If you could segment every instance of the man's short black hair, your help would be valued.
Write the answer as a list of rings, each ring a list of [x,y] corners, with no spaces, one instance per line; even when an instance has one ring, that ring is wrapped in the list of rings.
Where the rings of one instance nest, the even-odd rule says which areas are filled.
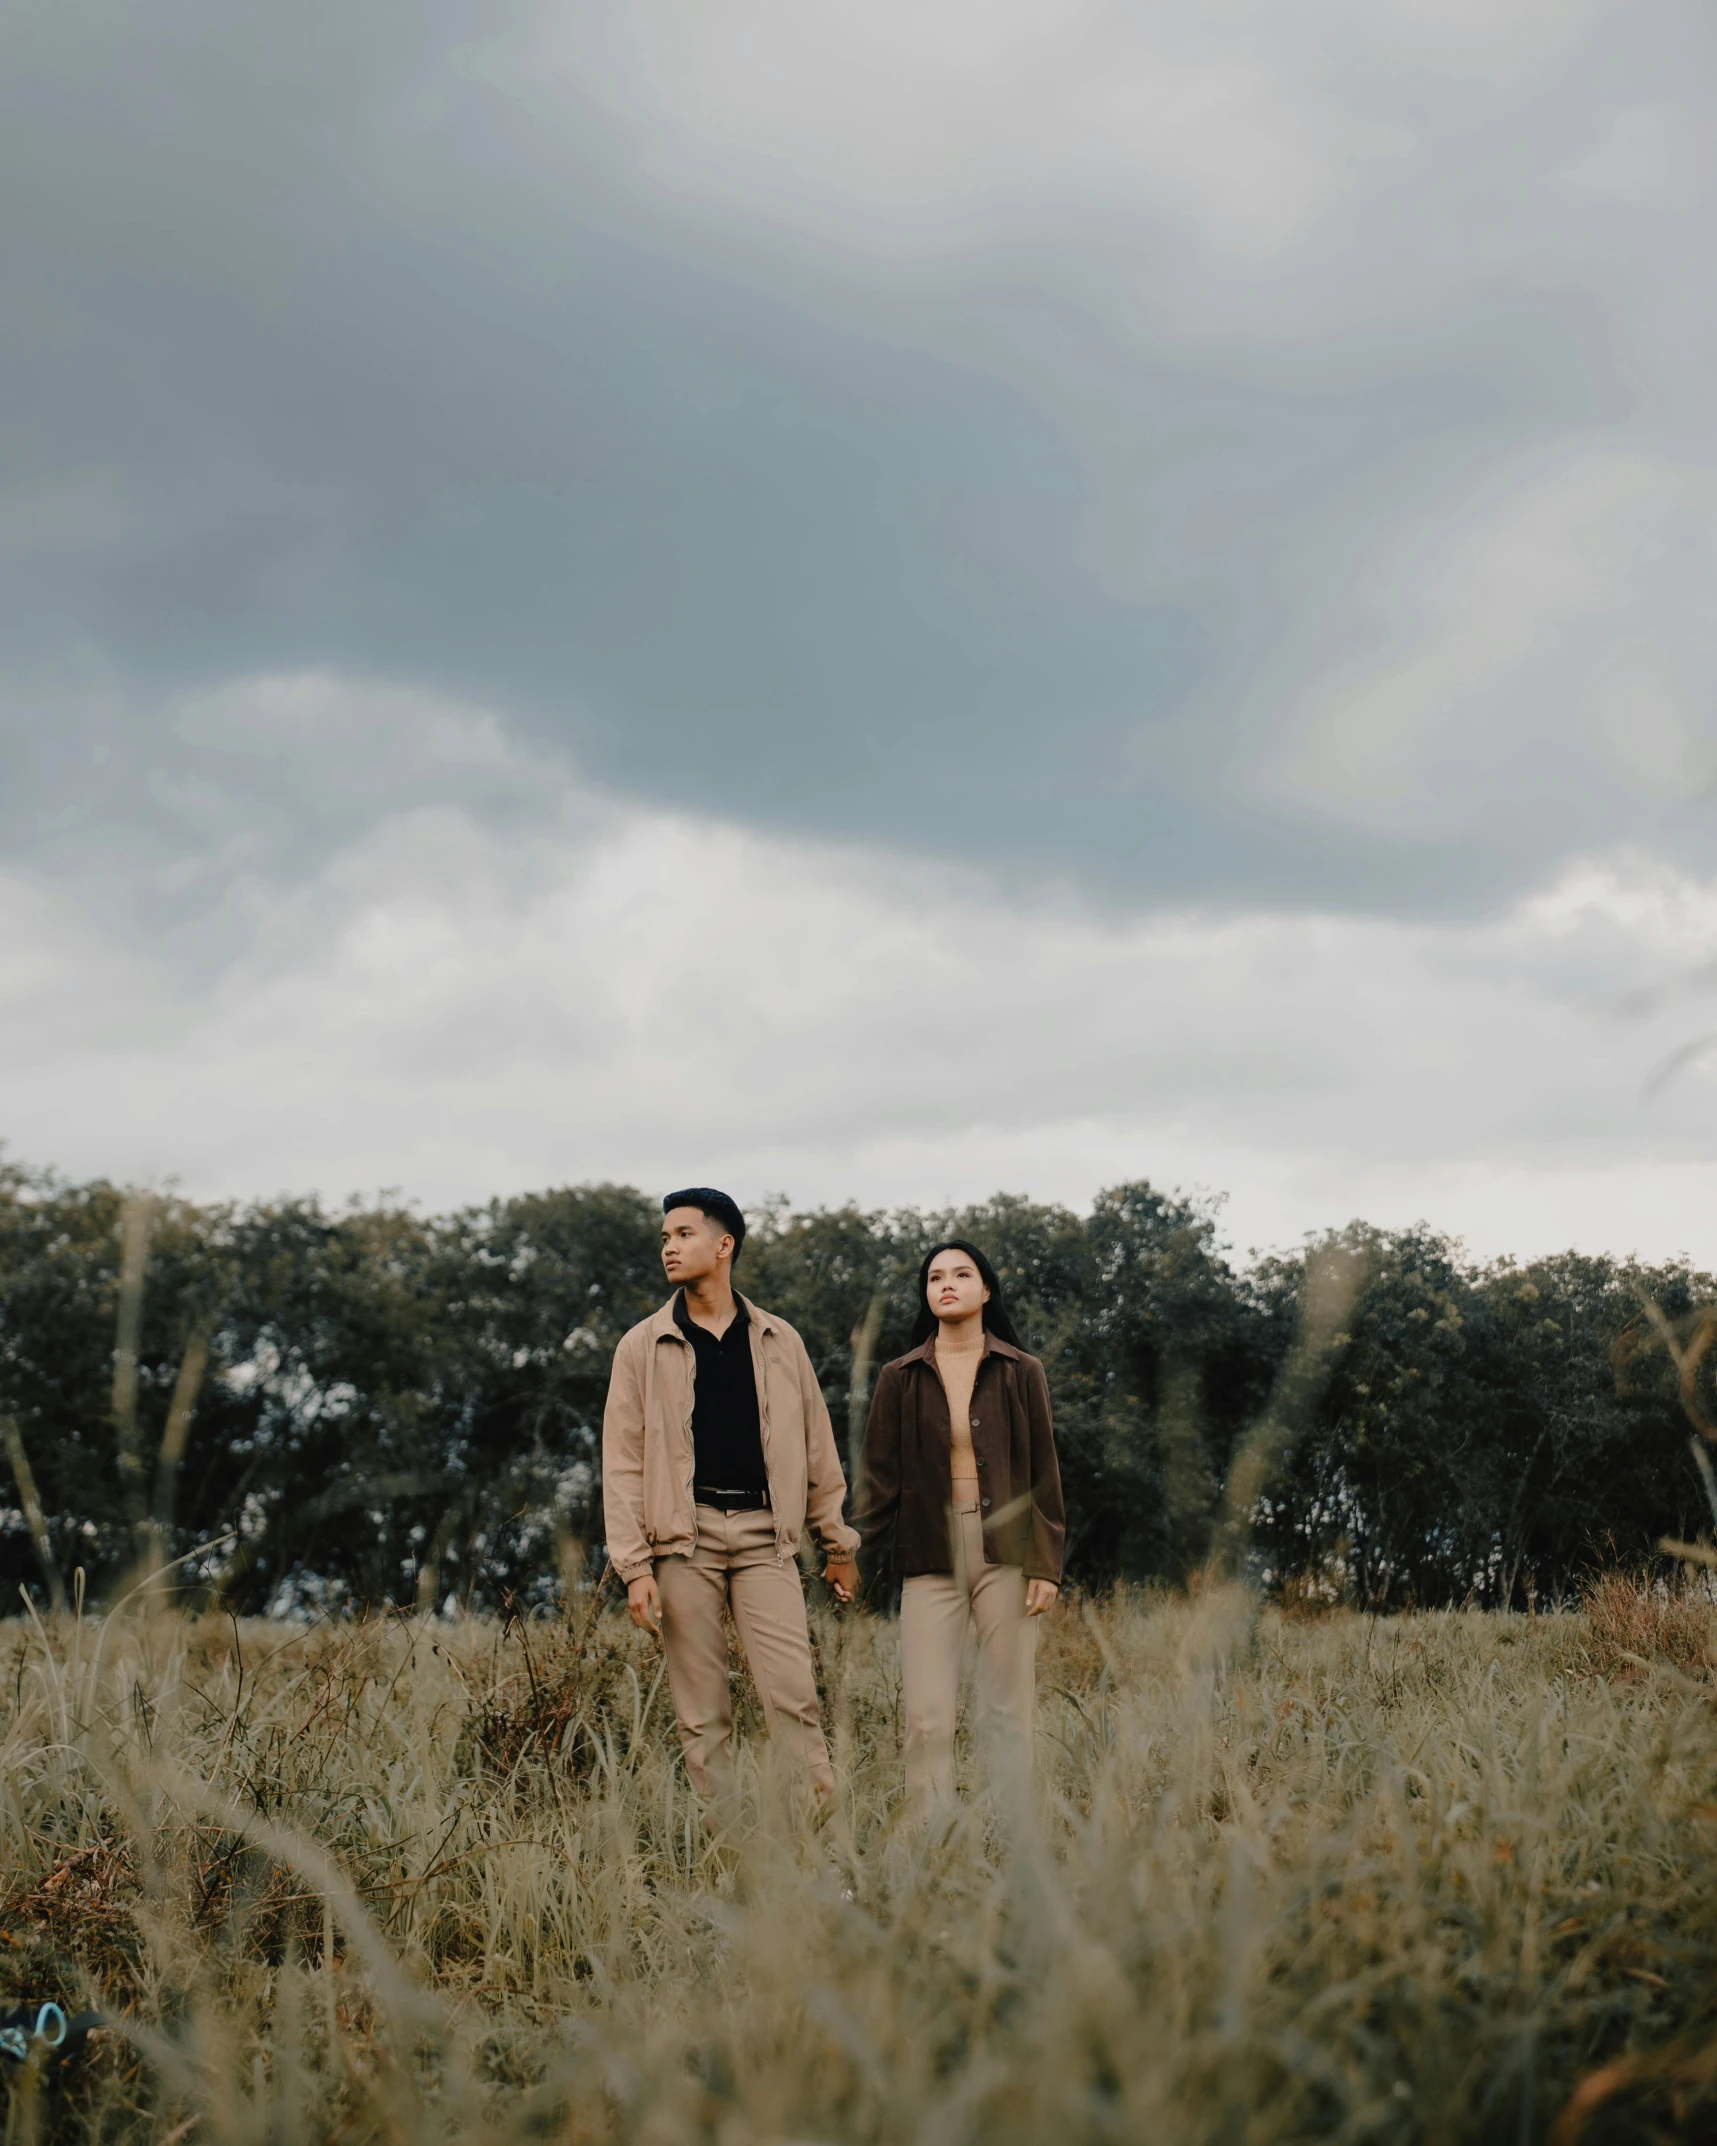
[[[670,1193],[661,1201],[664,1215],[679,1207],[694,1207],[734,1239],[732,1262],[736,1264],[743,1246],[747,1223],[738,1205],[729,1195],[711,1187],[690,1187]]]

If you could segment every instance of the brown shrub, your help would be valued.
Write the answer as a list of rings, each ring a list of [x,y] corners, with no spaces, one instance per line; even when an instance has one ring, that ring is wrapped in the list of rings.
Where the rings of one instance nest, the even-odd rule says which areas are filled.
[[[1601,1676],[1637,1676],[1645,1665],[1664,1662],[1693,1673],[1708,1670],[1713,1660],[1714,1607],[1704,1595],[1644,1577],[1611,1571],[1597,1576],[1586,1589],[1583,1602],[1592,1668]]]
[[[135,1989],[144,1947],[134,1913],[140,1891],[131,1842],[103,1836],[87,1847],[62,1853],[34,1882],[12,1882],[0,1899],[0,2003],[52,1997],[69,2010],[79,2010],[90,1987],[125,1996]]]

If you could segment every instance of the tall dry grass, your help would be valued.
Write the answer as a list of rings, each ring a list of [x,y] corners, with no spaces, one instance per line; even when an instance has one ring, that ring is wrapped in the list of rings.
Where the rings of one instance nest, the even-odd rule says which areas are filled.
[[[1708,2122],[1704,2024],[1717,1991],[1717,1748],[1707,1611],[1683,1608],[1671,1637],[1614,1599],[1592,1616],[1283,1619],[1234,1588],[1176,1600],[1123,1595],[1054,1617],[1041,1654],[1038,1805],[1008,1813],[977,1796],[923,1836],[899,1824],[897,1635],[885,1619],[816,1619],[842,1789],[838,1816],[820,1833],[803,1820],[743,1705],[745,1811],[712,1839],[681,1785],[655,1649],[612,1613],[527,1629],[398,1620],[300,1631],[151,1612],[1,1627],[0,1994],[102,2003],[125,2023],[72,2080],[14,2080],[8,2136],[244,2142],[505,2140],[978,2142],[1542,2139],[1582,2079],[1563,2138],[1686,2136]]]

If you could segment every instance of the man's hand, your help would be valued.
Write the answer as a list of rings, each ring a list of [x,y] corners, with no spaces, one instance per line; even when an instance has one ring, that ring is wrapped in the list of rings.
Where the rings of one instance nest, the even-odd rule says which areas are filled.
[[[1027,1580],[1026,1591],[1025,1612],[1028,1617],[1039,1616],[1053,1608],[1058,1600],[1059,1590],[1057,1584],[1041,1577]]]
[[[826,1564],[824,1578],[839,1602],[850,1603],[856,1599],[860,1590],[860,1578],[856,1559],[831,1557]]]
[[[652,1574],[645,1574],[630,1583],[627,1590],[629,1611],[635,1625],[659,1639],[661,1635],[661,1604],[657,1584]]]

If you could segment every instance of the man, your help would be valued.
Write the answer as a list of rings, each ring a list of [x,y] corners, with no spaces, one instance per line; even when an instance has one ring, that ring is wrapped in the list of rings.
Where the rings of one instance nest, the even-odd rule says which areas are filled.
[[[833,1778],[822,1730],[796,1551],[806,1520],[827,1557],[826,1579],[842,1602],[858,1594],[857,1533],[841,1519],[846,1488],[825,1403],[799,1333],[733,1291],[731,1277],[747,1228],[735,1201],[710,1187],[671,1192],[663,1202],[662,1260],[675,1293],[662,1309],[629,1331],[616,1349],[603,1427],[603,1484],[608,1551],[636,1624],[661,1638],[688,1774],[701,1797],[720,1800],[733,1791],[732,1724],[724,1612],[730,1606],[771,1735],[796,1755],[822,1804],[832,1796]]]

